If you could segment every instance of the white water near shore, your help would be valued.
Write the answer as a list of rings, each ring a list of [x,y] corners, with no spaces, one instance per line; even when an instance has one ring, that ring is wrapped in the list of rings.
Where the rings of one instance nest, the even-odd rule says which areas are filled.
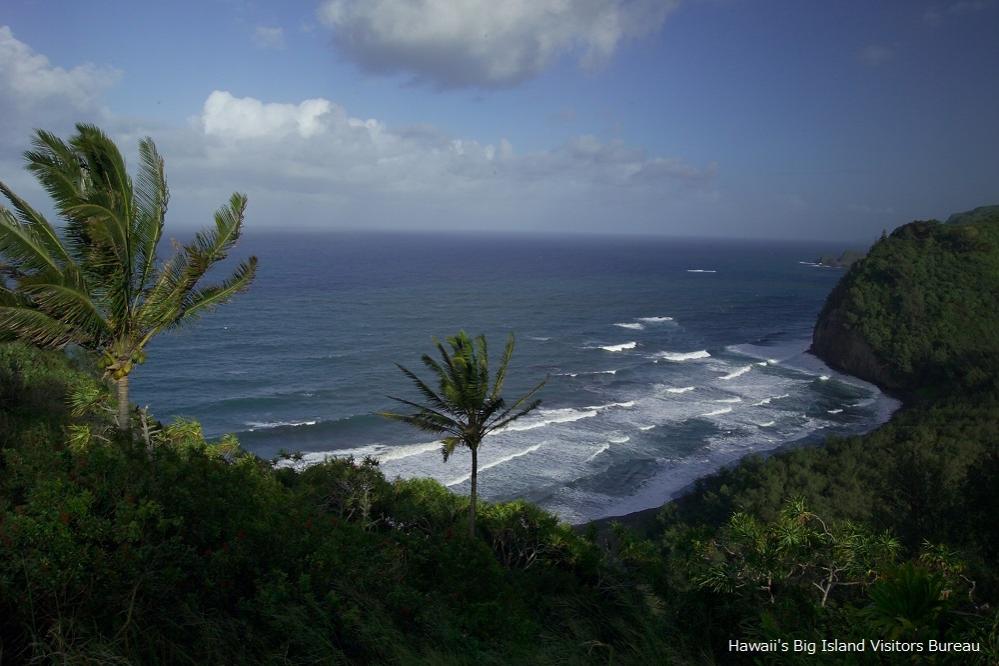
[[[631,394],[627,400],[572,408],[541,409],[490,437],[480,451],[480,485],[484,496],[499,499],[526,496],[572,523],[631,513],[659,506],[698,479],[751,453],[763,453],[818,437],[838,424],[835,419],[860,408],[855,396],[864,396],[863,409],[876,411],[876,417],[867,421],[867,430],[888,419],[899,404],[866,382],[832,371],[799,345],[781,350],[783,358],[776,360],[774,348],[758,349],[750,345],[732,346],[712,354],[698,353],[693,359],[713,358],[716,364],[685,375],[700,377],[699,386],[674,387],[655,384],[643,394]],[[337,451],[308,453],[299,462],[285,461],[280,465],[306,466],[333,456],[376,457],[387,476],[430,476],[457,492],[468,492],[467,451],[457,450],[447,464],[441,462],[439,441],[399,446],[374,445]],[[657,455],[655,431],[666,432],[701,421],[702,445],[689,454]],[[837,407],[810,410],[802,403],[803,391],[814,383],[835,383],[844,394]],[[605,470],[621,465],[624,478],[616,493],[610,494],[587,487],[588,472]],[[542,479],[555,489],[544,497],[530,497],[530,485],[533,478]],[[645,459],[645,467],[628,470],[628,460]],[[652,354],[645,360],[654,362],[663,356]]]

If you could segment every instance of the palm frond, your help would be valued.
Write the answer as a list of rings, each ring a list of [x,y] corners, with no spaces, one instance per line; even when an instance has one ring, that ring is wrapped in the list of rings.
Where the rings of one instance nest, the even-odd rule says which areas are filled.
[[[487,425],[487,431],[492,432],[518,419],[537,408],[541,404],[541,400],[536,400],[526,408],[522,408],[525,403],[530,400],[543,388],[548,379],[542,381],[532,389],[518,399],[508,408]]]
[[[451,406],[414,373],[396,362],[396,366],[417,386],[418,390],[422,393],[426,400],[438,410],[444,412],[450,410]]]
[[[416,402],[393,396],[386,396],[395,401],[415,409],[416,413],[408,416],[419,416],[427,419],[432,420],[442,428],[442,432],[446,431],[458,434],[462,432],[464,425],[461,421],[444,411],[438,411],[427,407]],[[386,416],[390,419],[395,417]],[[382,415],[390,414],[386,412]]]
[[[57,257],[52,254],[46,246],[45,242],[33,227],[22,223],[7,209],[0,205],[0,252],[19,272],[40,271],[47,270],[59,272],[62,268]]]
[[[248,288],[255,276],[257,264],[257,258],[253,256],[246,261],[241,263],[229,278],[225,280],[221,284],[190,292],[185,300],[181,318],[187,319],[197,315],[203,310],[210,309],[226,302],[234,295]]]
[[[27,162],[27,168],[35,177],[53,200],[56,210],[61,216],[66,217],[66,208],[78,203],[81,190],[84,185],[85,177],[81,162],[71,146],[50,132],[38,130],[32,140],[33,150],[25,151],[24,156]],[[70,224],[67,229],[75,242],[74,225]]]
[[[41,245],[45,246],[49,256],[64,265],[72,263],[72,259],[50,223],[37,211],[8,187],[4,182],[0,181],[0,192],[6,197],[17,212],[17,217],[21,224],[30,229]]]
[[[167,186],[163,159],[158,153],[152,140],[147,137],[139,142],[140,164],[134,192],[136,213],[133,228],[136,246],[137,263],[140,267],[136,282],[136,289],[139,293],[146,288],[155,271],[156,250],[162,234],[169,197],[169,191]]]
[[[192,243],[185,247],[192,269],[192,274],[196,274],[198,280],[212,264],[225,258],[228,252],[240,238],[247,200],[245,194],[233,193],[227,206],[220,207],[215,214],[215,228],[207,232],[199,232]]]
[[[403,422],[416,427],[421,430],[436,434],[449,433],[452,431],[434,420],[426,418],[423,414],[415,414],[409,415],[390,412],[380,412],[379,415],[386,418]]]
[[[442,440],[442,446],[441,451],[444,462],[447,462],[459,444],[461,444],[461,439],[458,437],[449,437]]]
[[[80,340],[100,340],[109,332],[108,324],[93,302],[89,293],[84,289],[64,279],[62,275],[48,275],[22,280],[18,290],[31,299],[32,304],[67,327],[78,331]]]
[[[41,347],[57,348],[79,340],[79,333],[71,329],[59,321],[34,308],[19,306],[0,306],[0,332],[4,332]]]
[[[500,362],[496,375],[491,396],[494,399],[500,395],[504,385],[509,364],[513,355],[515,343],[514,333],[510,332]]]

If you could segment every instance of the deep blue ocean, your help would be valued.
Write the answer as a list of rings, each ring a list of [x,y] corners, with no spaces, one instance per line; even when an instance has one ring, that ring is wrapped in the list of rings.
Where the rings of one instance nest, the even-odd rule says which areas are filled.
[[[492,499],[527,498],[574,522],[657,506],[695,479],[746,454],[820,436],[864,431],[885,420],[897,404],[860,380],[835,373],[806,352],[816,316],[842,271],[801,263],[845,248],[818,243],[730,242],[650,238],[484,234],[260,233],[243,238],[233,257],[258,254],[261,266],[252,289],[187,328],[158,337],[149,348],[149,361],[133,373],[134,400],[165,422],[177,417],[199,419],[209,437],[235,432],[245,448],[269,459],[280,449],[305,452],[304,464],[331,455],[376,455],[388,477],[431,476],[459,492],[468,490],[468,455],[459,452],[445,464],[431,436],[373,415],[396,406],[385,396],[419,397],[393,363],[399,362],[424,375],[420,354],[433,351],[432,339],[458,332],[485,333],[497,360],[509,331],[518,338],[505,393],[510,398],[548,376],[541,409],[485,441],[479,458],[482,496]]]

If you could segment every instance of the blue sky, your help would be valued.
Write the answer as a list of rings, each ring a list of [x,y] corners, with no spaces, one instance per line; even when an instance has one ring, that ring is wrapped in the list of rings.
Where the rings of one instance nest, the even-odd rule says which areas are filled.
[[[172,190],[170,225],[200,225],[233,189],[249,193],[251,225],[318,228],[540,230],[863,241],[910,219],[936,217],[999,200],[999,1],[826,2],[723,0],[508,0],[321,0],[279,3],[224,1],[145,3],[94,0],[86,3],[6,0],[0,23],[0,177],[34,198],[42,196],[18,167],[33,126],[67,132],[76,120],[99,122],[133,155],[136,138],[151,134],[165,157]]]

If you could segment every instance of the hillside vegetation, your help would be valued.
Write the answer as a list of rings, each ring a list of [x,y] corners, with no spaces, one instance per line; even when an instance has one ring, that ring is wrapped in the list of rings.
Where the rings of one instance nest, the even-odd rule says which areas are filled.
[[[865,259],[855,264],[830,296],[815,328],[814,351],[832,365],[891,389],[936,396],[955,391],[973,391],[996,387],[999,374],[999,207],[992,206],[953,216],[946,225],[935,221],[915,222],[902,226],[873,246]]]

